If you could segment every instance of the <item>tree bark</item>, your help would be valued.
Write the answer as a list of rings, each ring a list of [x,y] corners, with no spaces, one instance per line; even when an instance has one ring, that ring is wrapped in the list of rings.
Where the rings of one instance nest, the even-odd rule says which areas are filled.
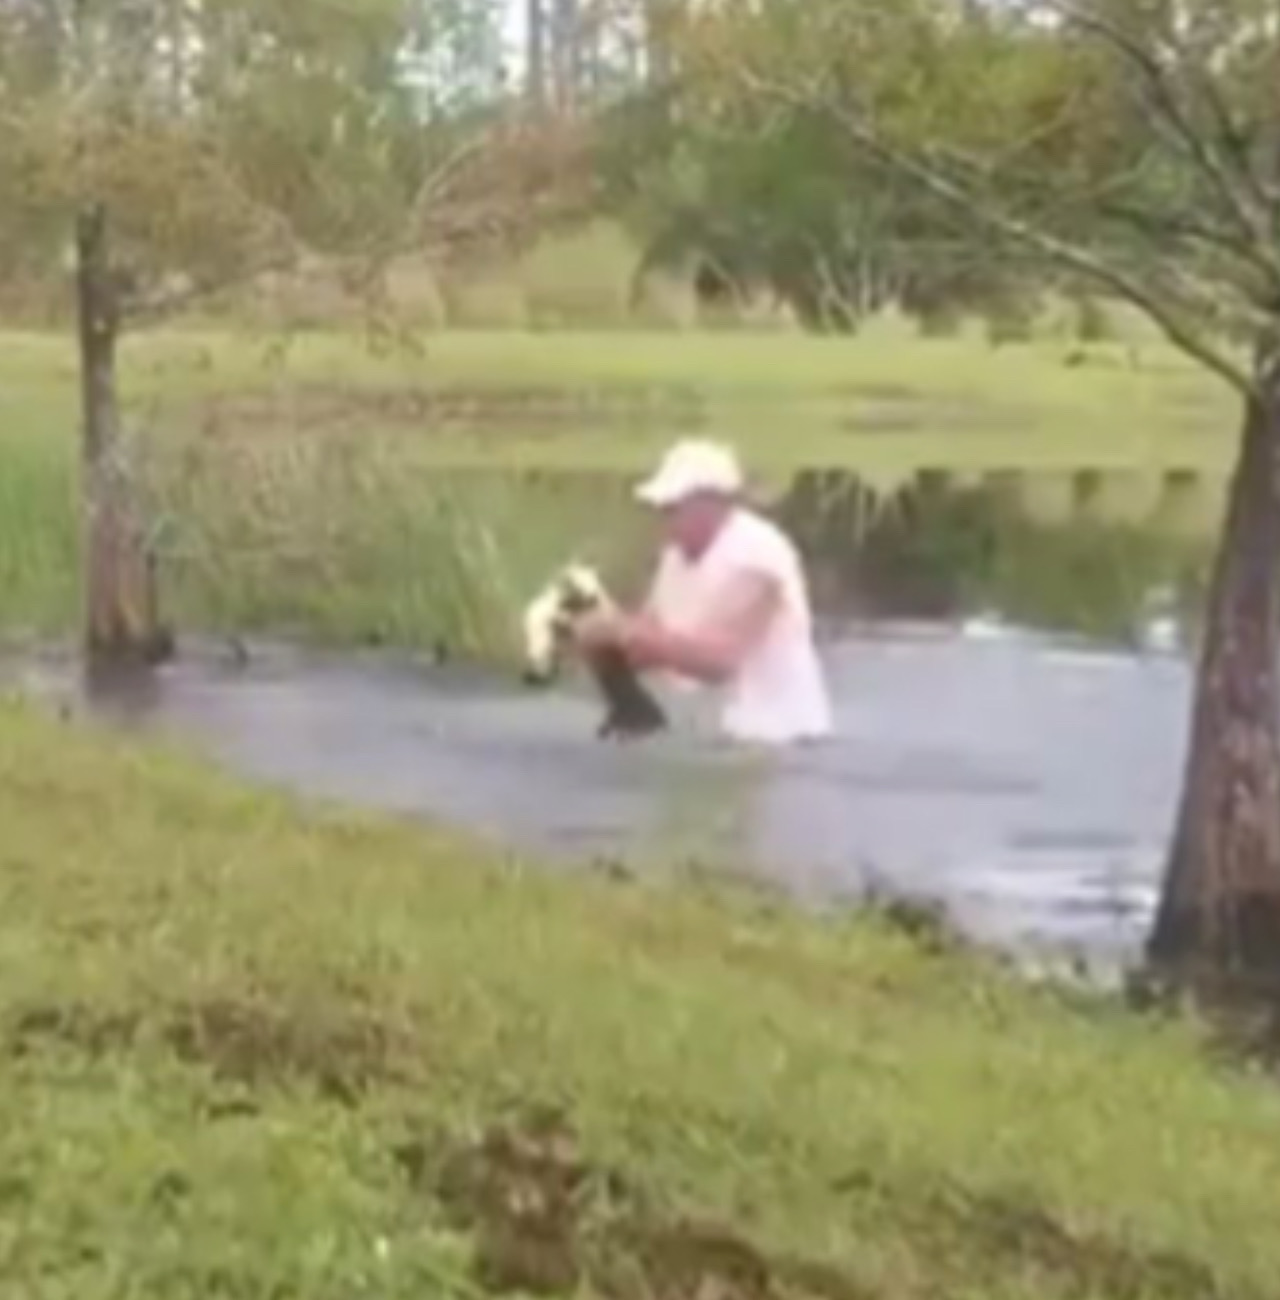
[[[154,567],[134,507],[134,488],[124,463],[117,387],[116,356],[120,325],[119,301],[110,260],[108,219],[104,207],[97,205],[84,208],[76,222],[78,313],[82,394],[82,471],[86,650],[92,662],[152,662],[170,652],[170,637],[159,625]]]
[[[546,19],[545,0],[527,0],[526,64],[527,94],[532,107],[539,111],[545,108],[547,99],[546,36]]]
[[[672,18],[678,11],[678,0],[646,0],[644,9],[645,25],[645,55],[647,84],[651,87],[661,87],[666,85],[672,75],[670,26]]]
[[[1267,371],[1259,394],[1249,404],[1210,596],[1197,679],[1183,788],[1162,895],[1147,955],[1157,975],[1203,992],[1280,992],[1280,548],[1280,365]]]
[[[577,112],[581,77],[580,11],[577,0],[552,0],[551,54],[552,79],[555,107],[559,113],[569,115]]]

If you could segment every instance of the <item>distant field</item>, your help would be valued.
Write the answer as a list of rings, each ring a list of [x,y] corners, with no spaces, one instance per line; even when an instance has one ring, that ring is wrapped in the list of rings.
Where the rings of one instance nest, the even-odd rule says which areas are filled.
[[[697,433],[733,439],[763,486],[780,487],[799,469],[848,468],[882,498],[929,469],[962,479],[1014,471],[1025,511],[1046,524],[1069,520],[1080,495],[1082,471],[1105,471],[1105,492],[1087,491],[1125,520],[1144,520],[1158,501],[1179,531],[1206,538],[1215,526],[1236,420],[1232,397],[1165,347],[1105,345],[1072,358],[1073,345],[1045,341],[994,348],[973,337],[927,341],[883,325],[853,339],[810,338],[787,332],[423,333],[406,346],[377,352],[358,334],[219,334],[178,329],[129,339],[123,353],[122,380],[140,476],[150,494],[170,599],[184,623],[223,628],[277,628],[338,638],[428,645],[439,637],[465,650],[488,652],[509,636],[510,609],[571,549],[614,558],[631,530],[618,476],[638,473],[675,436]],[[66,628],[77,606],[74,494],[78,389],[71,340],[46,334],[0,334],[0,627]],[[563,490],[529,486],[515,471],[564,473]],[[576,475],[608,473],[608,490],[572,485]]]
[[[445,462],[604,467],[638,464],[673,432],[697,430],[735,439],[762,470],[836,464],[885,473],[933,465],[965,468],[1174,466],[1221,469],[1229,455],[1235,420],[1232,396],[1169,350],[1149,344],[1132,357],[1123,345],[1094,346],[1077,366],[1066,363],[1071,347],[1046,342],[993,348],[975,339],[925,340],[874,327],[858,339],[822,339],[786,333],[546,333],[456,332],[418,335],[417,348],[376,356],[353,335],[238,336],[172,332],[135,338],[125,350],[126,389],[140,425],[162,432],[210,423],[226,433],[411,432],[422,434],[422,450]],[[0,409],[4,435],[65,436],[74,417],[74,358],[62,338],[0,335]]]

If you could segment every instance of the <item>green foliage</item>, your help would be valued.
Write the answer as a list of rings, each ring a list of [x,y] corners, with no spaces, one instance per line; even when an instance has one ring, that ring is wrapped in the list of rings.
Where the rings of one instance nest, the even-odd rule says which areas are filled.
[[[837,121],[751,95],[728,93],[715,62],[723,52],[700,50],[703,31],[695,23],[684,39],[693,46],[691,69],[674,92],[624,105],[611,119],[603,144],[607,191],[648,245],[650,263],[659,266],[700,264],[741,291],[766,284],[792,305],[806,324],[819,329],[850,329],[891,301],[926,319],[949,310],[1000,311],[1035,294],[1037,280],[994,263],[985,250],[975,250],[956,214],[852,142]],[[770,26],[770,63],[792,68],[805,56],[787,41],[806,42],[824,26],[816,6],[802,20],[783,6],[774,6],[755,21],[778,21],[779,31]],[[910,76],[917,76],[920,51],[912,47]]]
[[[433,49],[448,46],[460,23],[472,30],[486,9],[471,0],[319,0],[302,5],[278,0],[215,0],[194,7],[183,0],[124,0],[78,5],[64,23],[53,8],[13,3],[0,7],[0,116],[7,146],[0,162],[0,275],[56,273],[76,211],[88,204],[106,205],[123,308],[143,310],[321,253],[376,260],[394,241],[411,246],[420,216],[415,206],[445,158],[458,148],[465,93],[428,99]]]
[[[1280,114],[1259,92],[1260,78],[1280,67],[1280,37],[1257,0],[1216,0],[1174,20],[1172,8],[1130,0],[1051,0],[1016,5],[919,0],[888,6],[868,0],[765,0],[760,5],[709,7],[691,13],[681,33],[679,95],[639,119],[637,152],[652,165],[638,175],[638,221],[662,243],[701,249],[776,283],[779,276],[801,303],[817,283],[855,319],[862,301],[889,295],[927,320],[959,304],[1006,316],[1043,288],[1093,289],[1137,303],[1179,344],[1239,386],[1245,381],[1226,340],[1271,338],[1280,280],[1273,236],[1280,218],[1274,172],[1280,151]]]

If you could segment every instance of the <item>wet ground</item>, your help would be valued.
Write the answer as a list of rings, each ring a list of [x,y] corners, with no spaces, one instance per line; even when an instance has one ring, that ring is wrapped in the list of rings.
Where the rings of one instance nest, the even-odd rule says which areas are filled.
[[[1086,644],[973,621],[959,626],[896,625],[827,634],[822,647],[838,711],[838,735],[823,745],[771,758],[745,754],[715,742],[697,708],[678,710],[684,726],[659,741],[621,748],[594,739],[597,704],[583,687],[540,693],[473,669],[434,666],[383,655],[321,654],[278,645],[255,645],[247,662],[236,662],[221,645],[197,646],[147,681],[105,683],[87,693],[71,663],[54,655],[11,659],[3,676],[46,698],[75,697],[102,720],[174,735],[245,775],[319,797],[444,820],[555,862],[690,862],[757,874],[813,903],[837,902],[876,887],[942,902],[962,928],[996,945],[1033,952],[1080,952],[1102,967],[1132,951],[1148,923],[1180,773],[1189,684],[1186,663],[1172,652],[1110,652]]]

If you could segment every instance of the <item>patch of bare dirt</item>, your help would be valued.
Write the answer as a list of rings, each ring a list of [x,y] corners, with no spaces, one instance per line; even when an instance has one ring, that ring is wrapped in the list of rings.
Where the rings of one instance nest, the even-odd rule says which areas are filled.
[[[1146,1250],[1102,1234],[1073,1232],[1044,1208],[1006,1196],[970,1196],[960,1212],[960,1223],[990,1250],[1002,1256],[1028,1260],[1047,1273],[1069,1280],[1084,1293],[1121,1296],[1143,1295],[1200,1300],[1226,1300],[1227,1293],[1219,1287],[1211,1270],[1201,1261],[1174,1251]],[[1233,1300],[1246,1300],[1238,1291]]]
[[[7,1034],[8,1055],[18,1058],[34,1055],[43,1044],[56,1043],[74,1047],[95,1057],[129,1047],[137,1038],[139,1021],[136,1013],[102,1012],[75,1004],[62,1005],[50,1004],[25,1008],[11,1017]]]
[[[1031,1197],[1023,1198],[1012,1192],[977,1191],[958,1183],[941,1187],[904,1187],[865,1169],[849,1177],[848,1190],[868,1194],[877,1202],[888,1205],[898,1227],[916,1235],[942,1258],[952,1250],[989,1261],[992,1268],[1042,1277],[1055,1295],[1123,1297],[1140,1296],[1155,1300],[1275,1300],[1275,1294],[1224,1288],[1209,1263],[1176,1250],[1152,1248],[1103,1231],[1078,1228],[1067,1223]]]
[[[423,1145],[408,1143],[395,1153],[409,1180],[442,1202],[456,1226],[474,1235],[476,1282],[491,1294],[557,1295],[580,1291],[610,1300],[891,1300],[890,1295],[841,1267],[770,1253],[736,1225],[672,1216],[617,1173],[589,1162],[568,1119],[557,1110],[534,1109],[449,1150],[437,1163]],[[961,1186],[939,1188],[894,1186],[865,1171],[850,1179],[880,1207],[866,1223],[919,1243],[912,1251],[934,1265],[891,1299],[944,1300],[952,1284],[972,1279],[974,1260],[986,1261],[995,1276],[1037,1276],[1054,1296],[1137,1296],[1158,1300],[1264,1300],[1260,1294],[1224,1290],[1208,1263],[1176,1251],[1154,1250],[1105,1233],[1077,1231],[1031,1199],[975,1192]]]
[[[457,1226],[475,1236],[477,1282],[491,1293],[562,1294],[581,1288],[613,1300],[871,1300],[871,1293],[836,1269],[772,1259],[734,1227],[713,1222],[667,1218],[618,1172],[590,1165],[568,1120],[554,1109],[532,1109],[513,1121],[490,1128],[473,1141],[454,1147],[434,1169],[421,1146],[408,1144],[397,1151],[397,1158],[410,1180],[437,1196]]]
[[[286,1079],[308,1082],[327,1098],[351,1106],[375,1083],[407,1082],[413,1075],[414,1046],[371,1014],[349,1009],[321,1016],[297,1015],[227,998],[181,1004],[155,1012],[103,1012],[81,1004],[31,1006],[11,1016],[6,1037],[10,1056],[31,1056],[47,1044],[60,1044],[98,1056],[125,1050],[148,1037],[166,1044],[181,1060],[207,1067],[221,1080],[255,1087]]]

